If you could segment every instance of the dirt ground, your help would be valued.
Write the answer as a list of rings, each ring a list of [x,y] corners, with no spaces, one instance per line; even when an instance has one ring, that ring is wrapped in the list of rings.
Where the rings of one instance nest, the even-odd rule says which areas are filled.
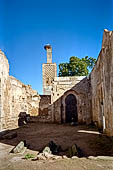
[[[35,123],[31,123],[24,126],[14,130],[11,130],[17,132],[17,137],[13,139],[9,140],[8,139],[0,140],[0,170],[21,170],[19,169],[25,170],[29,170],[27,169],[33,170],[37,169],[38,170],[53,170],[51,169],[58,170],[105,170],[110,169],[108,170],[113,170],[113,161],[107,160],[91,160],[86,158],[89,156],[113,156],[112,148],[113,144],[107,137],[99,135],[98,131],[94,128],[83,125],[76,126],[72,126],[67,124],[57,125],[59,124],[53,124]],[[29,150],[25,151],[28,153],[30,152],[32,153],[36,156],[39,150],[39,153],[51,140],[55,142],[57,144],[61,146],[62,150],[62,154],[65,155],[67,154],[68,148],[75,144],[82,150],[84,157],[82,158],[75,159],[71,159],[43,161],[38,161],[27,160],[23,159],[25,155],[15,154],[11,154],[9,153],[13,147],[17,145],[21,140],[26,140],[27,144],[29,144]],[[103,143],[107,141],[107,146]]]

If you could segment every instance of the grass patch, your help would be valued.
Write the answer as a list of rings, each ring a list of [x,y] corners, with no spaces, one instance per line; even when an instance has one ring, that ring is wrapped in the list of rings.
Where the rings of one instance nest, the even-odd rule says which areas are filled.
[[[33,154],[27,153],[24,158],[24,159],[28,159],[27,160],[32,158],[36,158],[35,157]]]

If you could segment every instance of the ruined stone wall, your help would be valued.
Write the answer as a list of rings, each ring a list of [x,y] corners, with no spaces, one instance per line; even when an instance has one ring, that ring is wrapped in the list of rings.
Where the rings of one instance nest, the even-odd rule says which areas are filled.
[[[93,121],[96,121],[99,127],[103,129],[108,135],[113,136],[113,31],[104,30],[103,39],[102,48],[100,53],[96,64],[92,71],[91,76],[92,94],[92,111]]]
[[[39,109],[39,116],[47,116],[48,114],[48,107],[51,103],[51,96],[49,95],[40,95]]]
[[[20,112],[26,112],[26,113],[31,115],[32,116],[37,116],[39,113],[39,104],[40,98],[36,91],[32,89],[29,85],[25,85],[21,82],[15,78],[11,76],[9,76],[9,66],[8,61],[5,56],[3,52],[0,51],[0,130],[7,129],[15,128],[18,127],[18,120]]]
[[[52,121],[55,122],[59,123],[66,120],[65,104],[65,100],[68,95],[71,94],[75,95],[75,96],[77,100],[78,122],[83,123],[87,123],[87,124],[93,121],[96,123],[99,128],[103,128],[103,130],[107,135],[112,136],[113,136],[113,32],[105,30],[103,36],[102,48],[98,57],[98,59],[93,69],[88,78],[83,79],[83,80],[76,84],[75,79],[75,77],[73,77],[74,81],[72,81],[68,76],[66,79],[61,77],[62,78],[55,78],[53,82],[51,106]],[[75,83],[76,85],[73,84]]]
[[[82,80],[85,76],[75,76],[71,77],[55,77],[53,81],[52,89],[51,94],[51,103],[53,103],[59,98],[68,90],[70,89]]]
[[[65,123],[66,119],[66,97],[71,94],[75,96],[77,100],[77,104],[78,122],[83,123],[89,124],[92,120],[97,123],[97,125],[105,131],[108,135],[113,136],[113,32],[105,30],[103,37],[102,48],[97,61],[92,71],[89,76],[85,78],[81,76],[79,77],[52,77],[52,79],[46,79],[47,87],[51,84],[51,102],[50,100],[50,96],[39,96],[36,91],[32,89],[29,85],[25,85],[12,76],[9,76],[9,66],[8,61],[3,52],[0,50],[0,130],[10,128],[14,128],[18,126],[18,117],[20,112],[25,112],[33,116],[37,116],[38,121],[46,122],[50,122]],[[45,73],[48,71],[46,69]],[[56,68],[55,73],[56,75]]]
[[[57,99],[57,100],[52,103],[51,106],[52,122],[63,123],[65,123],[66,119],[66,105],[65,101],[66,97],[70,94],[72,94],[76,97],[77,101],[77,105],[78,121],[80,123],[84,123],[88,124],[91,123],[91,95],[90,86],[91,88],[90,81],[90,77],[86,77],[78,83],[72,87],[69,88],[69,85],[67,91],[64,91],[63,95],[58,98]]]
[[[78,95],[78,106],[77,104],[78,110],[78,120],[81,124],[82,123],[90,124],[92,119],[92,112],[91,97],[91,80],[89,75],[88,77],[87,77],[82,80],[71,89],[74,90]]]
[[[12,105],[14,105],[14,106],[13,110],[15,111],[19,107],[20,112],[24,111],[24,112],[28,113],[32,116],[35,116],[39,114],[38,111],[39,113],[39,103],[40,99],[38,93],[37,95],[37,91],[33,90],[30,85],[25,85],[15,78],[11,76],[10,77],[11,90],[12,96],[11,95],[12,99]]]
[[[5,120],[4,129],[10,128],[9,129],[18,127],[18,123],[19,115],[21,112],[26,112],[26,114],[30,114],[30,116],[37,116],[39,113],[39,96],[36,91],[32,90],[32,89],[29,85],[25,85],[15,78],[11,76],[9,76],[6,84],[6,88],[4,90],[3,110],[5,114],[4,119]]]
[[[6,113],[4,111],[3,107],[5,99],[5,95],[4,92],[7,87],[6,86],[8,80],[9,70],[9,66],[8,61],[6,57],[2,51],[0,49],[0,130],[1,130],[3,129],[5,124],[5,120],[4,118]]]

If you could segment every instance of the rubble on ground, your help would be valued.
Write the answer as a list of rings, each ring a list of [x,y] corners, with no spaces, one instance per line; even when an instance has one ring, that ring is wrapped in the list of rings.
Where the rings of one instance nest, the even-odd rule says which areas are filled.
[[[52,141],[50,141],[48,145],[42,150],[42,152],[37,155],[37,160],[45,160],[50,159],[54,160],[61,159],[65,159],[74,158],[72,159],[76,158],[81,157],[81,155],[80,151],[81,151],[79,147],[78,148],[76,144],[72,145],[73,146],[69,148],[68,151],[68,156],[64,155],[60,156],[59,154],[62,150],[60,145],[58,145]]]
[[[25,146],[24,141],[20,141],[22,142],[18,142],[20,143],[12,149],[11,153],[16,153],[14,154],[20,153],[24,153],[25,152],[27,148]]]

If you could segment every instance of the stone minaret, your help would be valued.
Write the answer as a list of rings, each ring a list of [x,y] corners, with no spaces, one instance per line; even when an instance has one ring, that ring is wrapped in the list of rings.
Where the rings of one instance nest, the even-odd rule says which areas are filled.
[[[46,95],[51,95],[52,83],[55,76],[56,78],[57,74],[57,68],[56,63],[52,63],[52,49],[51,45],[48,44],[44,46],[44,48],[47,52],[47,63],[44,63],[42,67],[43,75],[43,94]]]

